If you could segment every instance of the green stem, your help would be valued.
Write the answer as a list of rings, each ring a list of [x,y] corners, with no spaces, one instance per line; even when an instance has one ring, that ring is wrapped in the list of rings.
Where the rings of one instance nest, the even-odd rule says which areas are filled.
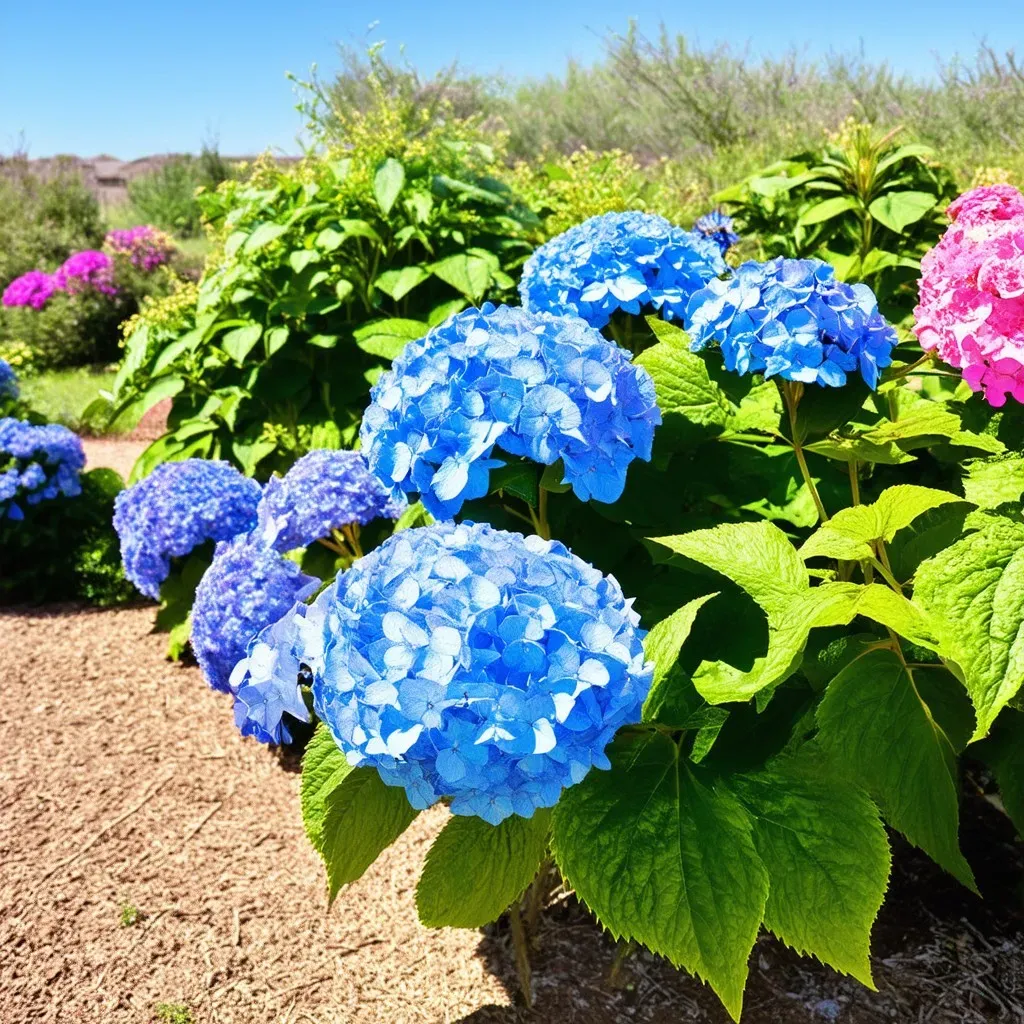
[[[896,592],[902,594],[902,589],[890,570],[877,558],[870,559],[871,566],[879,572],[889,586]]]
[[[826,524],[829,518],[808,467],[799,435],[797,409],[804,390],[802,384],[783,380],[778,383],[788,412],[791,436],[790,443],[793,449],[802,477],[810,492],[821,522]]]
[[[342,532],[355,557],[359,558],[363,557],[363,552],[360,541],[360,532],[358,524],[354,523],[350,523],[342,527]]]
[[[861,502],[859,483],[859,463],[857,459],[852,459],[848,464],[852,500],[852,504],[857,507]]]
[[[539,505],[537,517],[537,531],[539,536],[546,540],[551,540],[551,532],[548,517],[548,492],[545,488],[539,487]]]
[[[527,892],[525,922],[527,930],[532,938],[535,935],[540,915],[548,899],[551,889],[551,876],[552,862],[550,858],[545,858]]]
[[[932,361],[933,355],[933,351],[927,351],[920,357],[910,364],[895,371],[883,379],[882,383],[886,383],[903,378],[925,363]]]
[[[516,901],[509,907],[509,915],[510,931],[512,936],[517,974],[526,1009],[532,1008],[532,982],[528,951],[519,905]]]
[[[619,987],[620,978],[622,969],[625,963],[636,947],[634,940],[620,940],[608,976],[608,983],[610,987],[615,988]]]

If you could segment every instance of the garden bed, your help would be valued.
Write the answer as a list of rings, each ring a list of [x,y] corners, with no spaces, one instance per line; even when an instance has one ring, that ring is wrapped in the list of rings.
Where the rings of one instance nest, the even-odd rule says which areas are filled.
[[[727,1020],[711,992],[645,952],[625,962],[616,989],[607,982],[616,947],[568,896],[545,914],[534,959],[536,1007],[532,1015],[517,1009],[510,945],[502,923],[488,931],[428,930],[417,923],[413,888],[427,847],[446,817],[440,808],[423,815],[327,912],[322,867],[302,835],[296,761],[238,736],[225,699],[206,688],[197,669],[166,663],[163,637],[151,634],[151,607],[92,613],[68,606],[42,611],[8,611],[0,617],[4,699],[0,719],[0,859],[4,863],[0,941],[0,1018],[7,1024],[42,1021],[115,1023],[153,1021],[158,1004],[185,1004],[196,1022],[454,1022]],[[1014,1022],[1024,1019],[1024,938],[1020,905],[1024,858],[1010,828],[980,796],[965,804],[965,847],[990,898],[981,902],[899,842],[889,899],[875,928],[877,995],[763,937],[755,947],[745,1020],[757,1024],[822,1021]]]

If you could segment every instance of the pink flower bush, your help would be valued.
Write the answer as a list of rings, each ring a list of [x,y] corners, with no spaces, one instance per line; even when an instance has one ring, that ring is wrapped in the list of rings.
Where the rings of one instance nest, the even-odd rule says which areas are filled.
[[[109,255],[98,250],[86,250],[74,254],[65,261],[55,274],[56,287],[71,294],[77,294],[91,288],[110,297],[118,293],[113,281],[113,261]]]
[[[42,309],[58,286],[53,276],[38,270],[31,270],[10,282],[4,291],[2,297],[2,304],[7,307],[30,306],[37,310]]]
[[[936,350],[944,361],[962,370],[965,381],[994,407],[1004,406],[1008,396],[1024,403],[1024,195],[1008,184],[974,188],[950,204],[947,212],[953,222],[937,246],[924,257],[914,330],[924,350]]]
[[[149,225],[140,225],[127,229],[109,231],[105,239],[105,247],[114,254],[127,256],[131,264],[145,273],[149,273],[170,261],[175,249],[174,244],[167,234]]]

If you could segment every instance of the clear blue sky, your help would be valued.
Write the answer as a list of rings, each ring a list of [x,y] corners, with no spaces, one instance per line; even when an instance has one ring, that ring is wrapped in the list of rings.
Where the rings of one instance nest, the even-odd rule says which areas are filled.
[[[286,70],[303,75],[315,61],[325,74],[337,65],[335,43],[365,41],[370,22],[379,22],[371,38],[387,40],[389,53],[405,42],[408,58],[428,73],[456,59],[468,69],[517,77],[562,72],[569,57],[589,63],[601,54],[601,37],[609,30],[623,31],[632,16],[647,35],[656,35],[661,22],[705,44],[725,40],[769,54],[795,46],[812,55],[863,45],[866,55],[922,77],[932,74],[936,55],[971,54],[984,38],[1000,49],[1024,48],[1024,4],[1019,0],[974,0],[966,5],[948,0],[858,0],[853,4],[779,3],[751,0],[687,3],[676,0],[576,0],[570,3],[535,0],[393,0],[371,3],[348,0],[170,0],[22,3],[11,1],[0,19],[0,153],[12,151],[22,134],[32,157],[67,151],[85,156],[106,152],[125,159],[158,152],[197,150],[204,139],[217,138],[224,154],[252,153],[271,145],[293,153],[300,124]]]

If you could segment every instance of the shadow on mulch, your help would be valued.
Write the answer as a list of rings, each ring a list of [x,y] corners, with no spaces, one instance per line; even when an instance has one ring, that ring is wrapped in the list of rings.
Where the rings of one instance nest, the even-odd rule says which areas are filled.
[[[888,895],[873,932],[875,993],[809,958],[800,957],[771,936],[762,933],[752,953],[742,1024],[912,1024],[985,1024],[1024,1021],[1024,847],[1005,816],[980,795],[963,799],[961,833],[965,855],[975,870],[984,899],[977,898],[900,837],[893,834],[894,864]],[[534,1001],[532,1012],[522,1006],[506,921],[485,929],[477,952],[518,1006],[486,1006],[461,1019],[460,1024],[614,1024],[630,1021],[664,1024],[693,1021],[725,1024],[730,1020],[710,989],[644,949],[624,961],[615,987],[608,982],[617,947],[572,897],[545,911],[532,958]]]

